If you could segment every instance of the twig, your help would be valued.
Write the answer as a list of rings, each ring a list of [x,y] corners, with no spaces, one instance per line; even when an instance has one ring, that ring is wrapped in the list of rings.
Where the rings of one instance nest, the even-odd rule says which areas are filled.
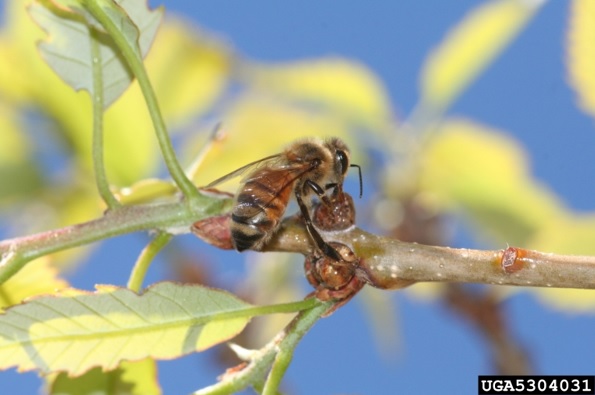
[[[0,284],[4,282],[18,271],[28,262],[36,258],[55,252],[132,232],[159,229],[176,233],[180,229],[185,232],[189,230],[190,224],[199,219],[221,211],[225,202],[221,199],[214,199],[203,195],[203,199],[207,204],[192,211],[183,201],[170,203],[129,206],[123,206],[107,212],[103,217],[87,222],[26,236],[0,241]]]
[[[408,243],[366,232],[354,226],[344,231],[321,232],[326,241],[338,241],[349,246],[360,259],[358,275],[371,285],[383,289],[398,289],[416,282],[453,282],[544,287],[595,289],[595,256],[560,255],[510,247],[504,250],[477,250],[430,246],[413,243]],[[268,251],[288,251],[310,254],[311,246],[302,224],[295,218],[287,218],[276,236],[266,247]]]

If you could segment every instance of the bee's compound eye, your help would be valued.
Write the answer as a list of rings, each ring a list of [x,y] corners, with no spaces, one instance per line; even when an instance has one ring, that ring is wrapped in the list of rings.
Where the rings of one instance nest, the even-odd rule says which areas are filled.
[[[348,157],[345,151],[341,150],[337,150],[336,153],[336,160],[340,163],[341,167],[341,173],[344,174],[346,173],[349,167],[349,163]]]

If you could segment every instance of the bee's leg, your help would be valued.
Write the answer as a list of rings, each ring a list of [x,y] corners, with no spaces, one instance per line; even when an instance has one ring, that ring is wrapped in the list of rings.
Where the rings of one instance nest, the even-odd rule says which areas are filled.
[[[295,197],[305,222],[308,233],[317,246],[324,255],[336,261],[344,261],[341,256],[333,247],[326,243],[314,226],[311,219],[307,205],[304,202],[302,198],[302,189],[299,187],[295,189]],[[320,196],[324,196],[324,189],[317,184],[307,179],[306,185],[310,187],[314,192]]]
[[[333,184],[329,184],[325,185],[325,190],[329,190],[332,189],[331,195],[334,200],[342,191],[342,184],[332,183]],[[330,201],[326,195],[325,193],[325,196],[320,199],[328,206],[330,205]]]
[[[332,193],[334,199],[342,190],[342,184],[333,183],[329,184],[326,184],[324,188],[314,182],[310,180],[306,180],[304,185],[311,188],[317,195],[320,200],[327,206],[331,206],[331,201],[328,196],[326,192],[331,189],[333,190]]]
[[[330,206],[331,202],[327,196],[326,191],[330,189],[334,189],[333,191],[333,195],[337,195],[336,194],[340,188],[340,185],[335,183],[331,184],[327,184],[324,188],[314,182],[310,180],[306,180],[304,185],[310,187],[319,198],[325,206]]]

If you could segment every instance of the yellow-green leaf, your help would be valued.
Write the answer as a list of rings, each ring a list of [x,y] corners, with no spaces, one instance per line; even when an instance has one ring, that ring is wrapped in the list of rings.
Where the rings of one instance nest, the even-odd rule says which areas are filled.
[[[33,194],[41,185],[41,176],[35,163],[30,158],[34,151],[29,146],[29,136],[21,132],[17,112],[0,102],[0,132],[1,136],[0,153],[0,197],[0,202],[15,201],[22,201],[22,196],[29,194]]]
[[[0,311],[12,305],[20,303],[25,299],[32,296],[44,294],[52,294],[68,286],[67,282],[57,276],[57,270],[51,266],[49,257],[43,257],[27,264],[16,274],[0,286]]]
[[[10,101],[18,103],[26,99],[28,93],[25,87],[29,85],[26,79],[27,75],[22,68],[15,67],[15,63],[19,64],[23,57],[16,45],[14,41],[7,37],[5,28],[1,37],[0,35],[0,56],[4,61],[0,62],[0,91],[4,101]],[[29,68],[29,66],[24,67]]]
[[[123,361],[117,369],[107,372],[102,371],[101,368],[94,368],[83,375],[78,377],[69,377],[67,373],[61,373],[51,380],[49,387],[49,393],[52,395],[110,395],[114,394],[123,395],[157,395],[161,394],[157,379],[157,373],[156,362],[151,359],[145,359],[140,361],[132,362]]]
[[[567,63],[570,79],[570,83],[576,92],[580,106],[585,111],[595,117],[595,6],[595,2],[589,1],[574,0],[570,4],[569,24],[567,42]]]
[[[595,212],[590,212],[574,213],[568,212],[564,215],[549,219],[539,230],[532,239],[529,247],[533,249],[561,254],[590,255],[595,255],[595,243],[593,243],[593,238],[595,234]]]
[[[528,22],[544,0],[494,0],[487,2],[483,2],[464,18],[462,22],[451,31],[440,45],[431,53],[426,62],[421,77],[421,90],[422,102],[434,109],[442,110],[449,106],[461,93],[493,60],[519,33]]]
[[[569,213],[546,223],[544,227],[539,230],[529,244],[529,248],[561,254],[590,255],[595,255],[595,245],[593,241],[595,233],[595,212],[589,213]],[[595,291],[591,290],[536,288],[534,291],[542,301],[553,307],[566,311],[589,312],[595,311]]]
[[[496,243],[526,246],[531,237],[549,221],[556,219],[563,214],[562,208],[555,195],[531,176],[526,158],[527,154],[513,139],[496,130],[464,120],[451,120],[443,125],[421,155],[422,170],[420,176],[421,189],[428,192],[434,202],[447,208],[459,208],[484,228]]]
[[[153,176],[160,162],[158,146],[155,137],[154,129],[141,92],[138,83],[135,81],[119,100],[106,111],[104,121],[104,142],[105,162],[108,178],[111,184],[119,186],[126,185],[136,182],[140,179]],[[88,145],[89,143],[90,133],[85,136]]]
[[[563,311],[570,312],[591,313],[595,312],[595,291],[591,290],[579,289],[542,288],[537,288],[532,290],[540,300],[549,306]]]
[[[230,52],[224,45],[186,25],[182,21],[169,17],[160,29],[152,48],[146,59],[145,63],[161,107],[162,112],[169,124],[176,124],[187,121],[191,117],[195,118],[210,108],[223,92],[227,84],[232,61]]]
[[[274,65],[255,64],[245,68],[245,82],[257,88],[289,99],[322,105],[353,121],[360,122],[374,127],[383,126],[389,119],[391,111],[387,92],[378,77],[369,69],[363,65],[352,60],[336,58],[322,59],[303,61]]]
[[[17,117],[17,112],[0,102],[0,128],[2,135],[2,144],[0,144],[0,166],[15,164],[23,160],[26,156],[30,154],[32,150],[29,148],[27,139],[20,131],[20,125],[18,125]]]
[[[250,305],[225,292],[193,285],[183,285],[171,283],[160,283],[151,287],[141,296],[125,288],[105,287],[92,294],[79,291],[66,292],[61,296],[50,296],[35,298],[23,304],[8,309],[6,313],[0,316],[0,369],[17,367],[19,371],[38,370],[42,372],[53,372],[66,371],[72,376],[80,375],[94,367],[110,370],[116,368],[121,360],[138,360],[150,357],[157,359],[170,359],[195,351],[203,350],[232,337],[241,331],[250,319]]]
[[[160,199],[174,197],[178,190],[172,182],[159,179],[144,179],[128,187],[122,188],[115,193],[117,200],[126,205],[131,204],[139,204],[149,202],[155,202]]]

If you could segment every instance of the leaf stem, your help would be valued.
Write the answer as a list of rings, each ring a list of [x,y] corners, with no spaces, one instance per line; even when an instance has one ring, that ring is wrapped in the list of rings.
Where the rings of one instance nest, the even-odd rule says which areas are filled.
[[[131,275],[127,284],[128,288],[138,293],[140,290],[148,269],[155,257],[168,243],[172,239],[173,235],[165,232],[159,232],[143,250],[139,256],[132,270]]]
[[[282,333],[282,339],[279,343],[277,353],[263,389],[262,395],[277,395],[280,383],[293,357],[294,351],[298,344],[304,336],[321,317],[333,306],[333,302],[326,302],[319,304],[311,309],[302,311],[288,326]]]
[[[264,305],[248,307],[238,311],[233,311],[217,313],[212,316],[212,321],[233,319],[240,318],[249,318],[257,316],[262,316],[266,315],[279,314],[294,313],[306,310],[314,307],[320,302],[314,298],[308,298],[301,301],[284,303],[271,305]]]
[[[138,82],[145,99],[150,115],[154,125],[157,138],[165,163],[172,178],[187,199],[190,204],[200,201],[201,197],[196,188],[184,172],[178,161],[163,119],[156,96],[145,69],[137,42],[131,44],[118,25],[114,22],[112,9],[108,9],[114,5],[92,0],[83,1],[85,7],[99,22],[107,31],[120,51]]]
[[[92,97],[93,107],[93,131],[92,154],[95,176],[98,192],[109,209],[114,209],[121,204],[115,197],[110,189],[105,170],[103,150],[103,126],[104,104],[103,78],[101,64],[101,54],[98,40],[97,39],[97,32],[94,28],[90,27],[90,36],[89,38],[92,55],[93,93]]]
[[[240,371],[226,376],[218,383],[194,392],[193,395],[215,395],[236,393],[251,385],[259,384],[272,366],[262,393],[276,394],[280,382],[286,370],[294,349],[302,338],[321,317],[333,306],[333,302],[321,302],[313,298],[309,298],[300,303],[308,302],[312,307],[301,311],[290,323],[286,328],[278,334],[264,347],[257,351],[246,367]],[[278,360],[278,354],[282,354]]]
[[[251,311],[251,315],[265,315],[285,313],[293,313],[299,311],[310,309],[316,306],[319,302],[314,298],[308,298],[301,301],[293,302],[271,305],[255,306]]]

